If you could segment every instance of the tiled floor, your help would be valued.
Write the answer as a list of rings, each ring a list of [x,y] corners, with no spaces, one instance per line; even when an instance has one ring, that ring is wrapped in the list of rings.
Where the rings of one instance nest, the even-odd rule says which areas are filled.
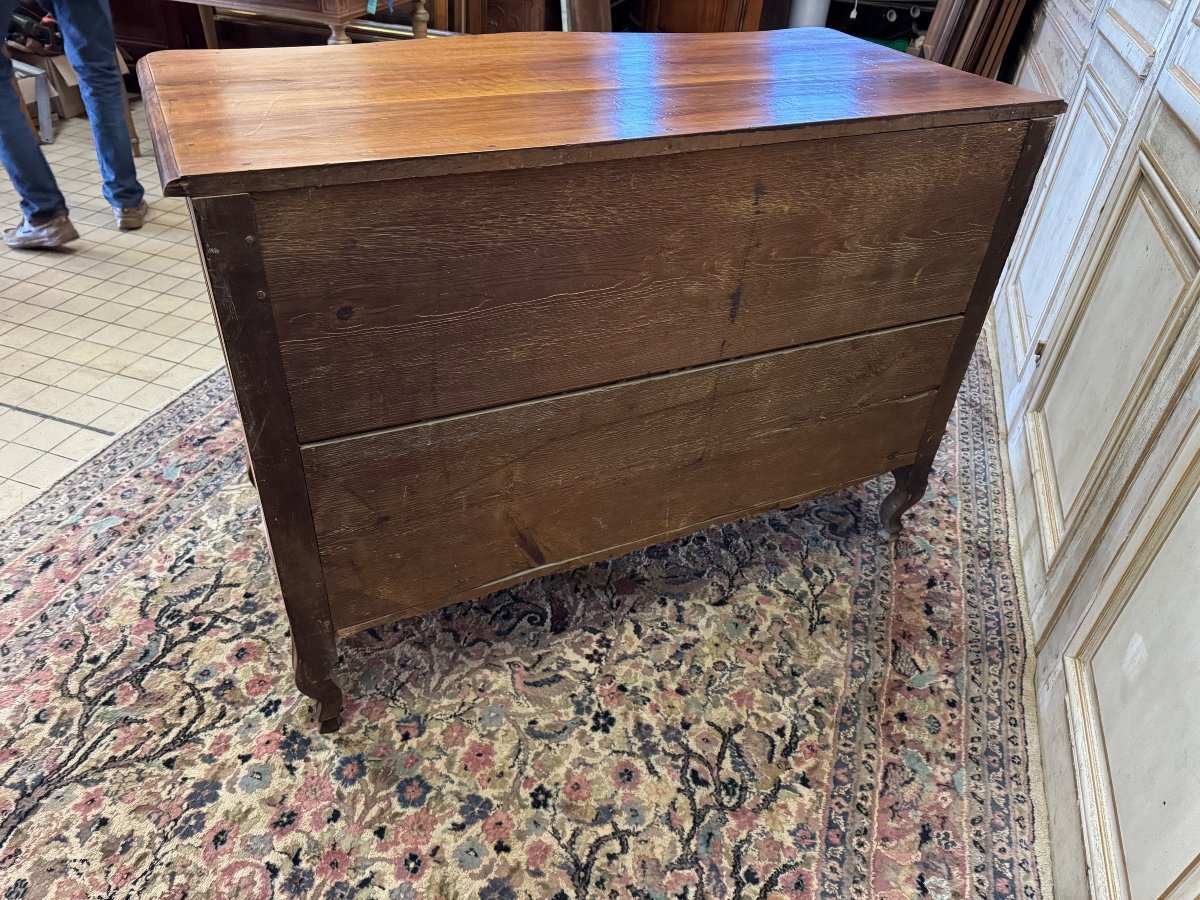
[[[133,105],[145,155],[137,164],[152,210],[146,227],[136,232],[117,232],[103,196],[88,123],[83,117],[58,123],[55,143],[44,148],[70,206],[81,239],[70,253],[12,251],[0,245],[0,517],[6,516],[109,441],[222,363],[194,241],[183,201],[162,198],[140,103]],[[19,223],[18,200],[7,179],[0,177],[0,214],[6,226]]]

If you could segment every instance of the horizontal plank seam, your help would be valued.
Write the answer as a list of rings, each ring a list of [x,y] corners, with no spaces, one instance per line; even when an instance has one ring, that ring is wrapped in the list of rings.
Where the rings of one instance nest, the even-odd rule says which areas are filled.
[[[492,412],[507,411],[551,400],[572,398],[630,385],[653,382],[682,375],[768,359],[800,350],[815,350],[836,344],[864,338],[921,329],[963,318],[961,312],[950,315],[881,329],[870,330],[805,344],[800,344],[728,359],[703,363],[646,375],[633,377],[563,392],[549,394],[493,406],[467,410],[437,417],[308,441],[300,441],[301,450],[316,448],[354,439],[395,433],[416,428],[453,421]],[[887,402],[934,391],[940,386],[940,382],[927,389],[909,395],[887,398],[875,402]],[[853,408],[865,410],[876,403]]]
[[[804,420],[804,426],[827,423],[843,422],[883,408],[919,403],[938,395],[938,386],[923,390],[893,396],[854,406],[846,407],[825,415],[811,415]],[[325,547],[335,543],[340,544],[330,550],[344,550],[343,538],[348,535],[353,536],[361,530],[361,524],[345,524],[317,534],[317,542],[323,553]],[[426,427],[434,422],[416,423],[415,427]],[[801,426],[787,426],[776,431],[792,430]],[[673,410],[688,404],[677,404],[664,409]],[[364,437],[368,439],[381,435],[377,432]],[[355,440],[353,437],[334,442],[339,443]],[[546,444],[539,444],[534,449],[539,449]],[[469,416],[455,416],[450,418],[465,418]],[[308,461],[305,459],[306,475]],[[552,438],[550,444],[558,439]],[[527,405],[523,403],[514,406]],[[461,491],[461,486],[456,490]]]

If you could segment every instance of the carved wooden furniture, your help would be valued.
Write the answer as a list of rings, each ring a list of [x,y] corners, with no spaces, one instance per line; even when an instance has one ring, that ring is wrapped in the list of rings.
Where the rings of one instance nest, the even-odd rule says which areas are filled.
[[[139,66],[166,193],[189,198],[294,640],[297,686],[317,701],[322,728],[336,728],[342,697],[332,676],[337,636],[805,499],[894,470],[897,484],[882,511],[888,535],[924,490],[933,458],[1061,102],[816,28],[727,35],[516,34],[350,47],[157,53]]]
[[[546,0],[466,0],[462,3],[463,23],[459,28],[466,33],[479,34],[521,31],[544,31],[546,26]]]
[[[166,49],[200,48],[206,46],[200,17],[194,5],[166,0],[109,0],[117,45],[135,60],[151,52]]]
[[[221,0],[217,6],[254,13],[261,13],[281,18],[324,25],[330,28],[329,44],[351,44],[346,28],[349,24],[367,14],[368,0]],[[430,16],[427,7],[427,0],[413,0],[413,11],[411,15],[413,37],[422,38],[427,36]],[[215,49],[218,45],[213,14],[213,5],[202,0],[179,0],[198,4],[208,46]]]

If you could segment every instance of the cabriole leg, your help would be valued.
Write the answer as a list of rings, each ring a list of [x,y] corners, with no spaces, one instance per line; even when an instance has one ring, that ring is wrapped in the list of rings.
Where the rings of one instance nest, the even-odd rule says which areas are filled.
[[[923,475],[915,471],[913,466],[905,466],[894,470],[895,486],[891,493],[883,500],[880,508],[881,536],[890,541],[895,540],[900,533],[902,515],[924,496],[929,476],[927,469]]]

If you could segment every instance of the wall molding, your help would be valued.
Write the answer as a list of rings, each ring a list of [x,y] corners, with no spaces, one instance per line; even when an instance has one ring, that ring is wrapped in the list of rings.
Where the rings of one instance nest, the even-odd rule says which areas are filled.
[[[1042,222],[1050,199],[1049,191],[1040,190],[1037,204],[1024,224],[1020,244],[1011,262],[1006,299],[1017,307],[1010,313],[1019,325],[1019,331],[1013,331],[1016,384],[1025,383],[1038,361],[1029,351],[1032,342],[1044,332],[1046,324],[1054,318],[1061,306],[1067,283],[1065,276],[1072,271],[1076,262],[1073,258],[1085,229],[1091,220],[1098,197],[1099,180],[1092,186],[1090,198],[1070,239],[1070,246],[1057,272],[1045,304],[1036,321],[1032,321],[1026,309],[1020,275]],[[1100,161],[1098,179],[1102,177],[1126,122],[1110,97],[1087,71],[1084,72],[1078,92],[1056,144],[1055,151],[1041,178],[1041,184],[1050,184],[1066,163],[1070,139],[1086,114],[1106,148],[1104,156]],[[1019,411],[1020,403],[1012,412]]]
[[[1084,286],[1065,327],[1054,337],[1052,359],[1042,359],[1048,371],[1035,388],[1027,417],[1030,432],[1039,434],[1030,448],[1036,496],[1042,499],[1037,510],[1047,578],[1062,564],[1061,547],[1073,536],[1111,469],[1118,449],[1127,442],[1137,419],[1188,321],[1196,309],[1200,283],[1200,237],[1152,157],[1140,149],[1119,193],[1113,213],[1104,224],[1102,248],[1094,255],[1080,283]],[[1052,448],[1043,413],[1044,404],[1061,371],[1062,363],[1078,332],[1114,244],[1134,203],[1139,201],[1161,235],[1166,249],[1185,282],[1164,318],[1164,322],[1119,409],[1110,430],[1085,475],[1070,509],[1064,509],[1052,463]],[[1169,235],[1156,210],[1138,194],[1144,184],[1169,217]],[[1168,414],[1169,408],[1147,429],[1146,447],[1151,446]],[[1136,464],[1125,477],[1125,483],[1136,474]],[[1035,452],[1046,458],[1039,466]],[[1180,256],[1185,247],[1189,258]]]
[[[1092,661],[1200,489],[1200,410],[1192,419],[1186,438],[1166,466],[1168,475],[1183,465],[1182,473],[1162,479],[1119,554],[1124,564],[1115,578],[1116,559],[1102,582],[1113,585],[1095,600],[1072,637],[1064,663],[1068,723],[1078,783],[1078,792],[1093,897],[1125,900],[1131,896],[1105,743],[1104,728],[1091,670]],[[1174,881],[1164,900],[1196,897],[1193,887],[1200,886],[1200,855]],[[1161,507],[1138,540],[1139,532],[1156,500],[1161,500]]]
[[[1100,18],[1098,30],[1118,55],[1140,79],[1144,79],[1149,73],[1156,55],[1156,49],[1118,12],[1110,6]]]
[[[1176,64],[1167,69],[1160,81],[1158,91],[1163,101],[1182,122],[1196,141],[1200,143],[1200,85],[1194,81]]]

